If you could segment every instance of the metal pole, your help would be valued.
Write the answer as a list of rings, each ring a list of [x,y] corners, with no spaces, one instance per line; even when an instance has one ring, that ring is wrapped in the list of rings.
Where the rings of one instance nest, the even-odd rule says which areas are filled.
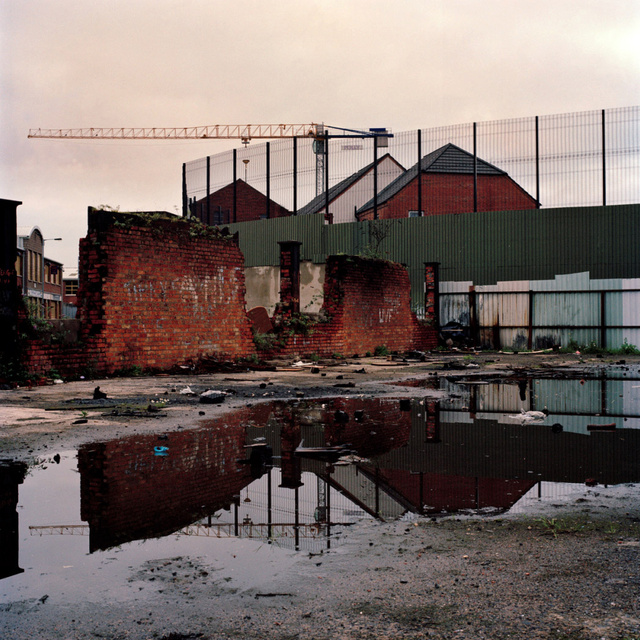
[[[42,284],[42,318],[45,319],[45,292],[44,273],[45,265],[44,261],[45,241],[43,237],[42,250],[41,270]]]
[[[297,159],[297,137],[294,137],[293,140],[293,215],[297,215]]]
[[[540,208],[540,166],[539,143],[539,117],[535,115],[535,158],[536,180],[536,198],[537,208]]]
[[[186,163],[183,163],[182,168],[182,214],[183,218],[189,217],[188,214],[187,184],[186,179]]]
[[[331,538],[330,540],[331,532],[331,486],[329,482],[330,476],[330,471],[326,475],[326,514],[327,538],[327,549],[331,548]]]
[[[478,212],[478,187],[477,164],[477,124],[475,121],[473,124],[473,150],[474,172],[474,212]]]
[[[295,545],[296,550],[299,550],[300,545],[299,526],[299,487],[296,486],[294,490],[294,509],[295,513],[294,518]]]
[[[377,161],[377,138],[375,135],[373,138],[374,155],[373,174],[374,208],[374,219],[377,220],[378,218],[378,184]]]
[[[267,200],[266,205],[266,218],[269,219],[270,217],[270,143],[268,140],[266,143],[266,196]]]
[[[329,151],[328,146],[329,136],[328,132],[325,132],[324,137],[324,147],[323,151],[324,155],[324,161],[325,201],[325,212],[328,216],[329,212]]]
[[[268,510],[267,518],[268,526],[268,537],[270,541],[272,537],[272,479],[271,468],[269,468],[267,472],[268,498],[268,502],[267,506]]]
[[[602,173],[603,171],[602,179],[603,201],[603,206],[606,206],[606,143],[605,120],[605,111],[606,110],[602,109]]]
[[[237,538],[239,535],[239,504],[240,496],[235,494],[234,499],[234,534]]]
[[[418,196],[417,203],[418,217],[422,217],[422,196],[421,173],[421,162],[422,154],[421,135],[421,131],[419,128],[417,131],[417,151],[418,157],[417,170]]]
[[[606,291],[601,291],[600,296],[600,346],[603,350],[607,348],[607,337],[606,314]]]
[[[233,148],[233,222],[235,223],[237,220],[237,150]]]
[[[206,169],[207,173],[206,178],[206,195],[207,199],[206,212],[207,213],[206,220],[206,224],[211,225],[210,197],[210,156],[207,156],[206,161]]]

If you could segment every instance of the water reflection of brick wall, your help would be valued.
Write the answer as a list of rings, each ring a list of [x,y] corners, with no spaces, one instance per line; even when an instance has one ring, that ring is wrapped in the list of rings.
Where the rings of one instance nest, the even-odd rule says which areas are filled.
[[[85,446],[78,452],[78,465],[81,475],[81,517],[90,524],[90,551],[107,548],[133,540],[166,535],[230,505],[235,494],[252,481],[249,467],[236,462],[246,457],[244,423],[248,416],[246,411],[238,411],[221,421],[212,422],[207,428],[168,433],[166,440],[159,440],[158,435],[138,436]],[[167,446],[166,456],[154,454],[155,446]]]
[[[248,431],[250,438],[264,436],[272,447],[281,467],[283,485],[289,487],[299,486],[302,471],[325,473],[325,463],[295,456],[294,451],[302,442],[305,447],[319,447],[346,444],[353,448],[363,458],[374,457],[407,444],[411,430],[411,412],[402,410],[398,399],[361,399],[340,397],[321,400],[291,402],[275,402],[256,407],[256,415],[260,415],[260,420],[253,419]]]
[[[0,579],[1,579],[23,572],[19,565],[19,518],[17,510],[18,498],[18,486],[22,483],[27,471],[27,464],[6,460],[0,460]]]

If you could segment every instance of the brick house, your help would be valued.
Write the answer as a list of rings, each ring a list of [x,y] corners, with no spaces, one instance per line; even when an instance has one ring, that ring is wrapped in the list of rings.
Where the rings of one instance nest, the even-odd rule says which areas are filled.
[[[474,155],[450,143],[422,157],[420,164],[420,183],[422,191],[422,211],[417,211],[418,195],[418,167],[417,163],[379,192],[377,200],[378,219],[390,219],[474,212]],[[532,209],[539,208],[539,203],[502,170],[477,157],[476,169],[477,179],[477,212]],[[357,220],[372,220],[374,216],[374,203],[372,199],[360,207],[356,214]]]
[[[23,297],[27,300],[32,312],[47,319],[58,319],[62,317],[62,282],[63,264],[43,256],[45,242],[41,231],[37,226],[30,229],[25,227],[17,228],[17,256],[15,265],[17,277],[17,284]]]
[[[377,164],[377,181],[378,189],[383,189],[392,182],[405,173],[405,168],[388,153],[377,160],[377,163],[371,163],[329,189],[328,197],[329,205],[329,216],[326,216],[326,203],[327,199],[325,193],[318,195],[298,211],[298,215],[305,215],[319,213],[324,213],[329,222],[337,223],[356,222],[356,211],[369,200],[373,192],[374,176],[374,164]]]
[[[263,219],[290,216],[291,212],[274,201],[269,199],[262,193],[241,179],[238,179],[206,197],[200,200],[196,200],[189,205],[191,215],[206,224],[213,225],[252,221]],[[236,202],[236,209],[234,217],[234,191]]]

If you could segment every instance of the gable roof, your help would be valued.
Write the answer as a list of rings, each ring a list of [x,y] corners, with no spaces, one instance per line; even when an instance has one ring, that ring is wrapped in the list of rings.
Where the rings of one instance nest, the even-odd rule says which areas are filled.
[[[451,143],[449,143],[424,156],[420,161],[420,173],[474,174],[474,155]],[[418,162],[409,169],[379,192],[377,200],[378,204],[382,204],[398,193],[417,176]],[[477,175],[508,175],[504,171],[477,157]],[[373,197],[359,209],[358,213],[371,209],[374,201]]]
[[[215,201],[217,198],[226,197],[232,198],[235,183],[237,189],[236,193],[239,202],[248,196],[254,196],[265,202],[269,201],[274,211],[278,210],[281,217],[290,215],[290,211],[271,198],[269,198],[263,193],[242,179],[238,178],[235,182],[230,183],[194,202],[193,205],[204,210],[208,199]]]
[[[370,163],[358,171],[335,185],[329,188],[329,201],[330,203],[373,169],[375,162]],[[323,192],[297,211],[297,215],[307,215],[316,213],[320,211],[325,207],[326,201],[326,194]],[[379,166],[385,159],[389,158],[394,162],[402,169],[404,168],[388,153],[376,160]]]

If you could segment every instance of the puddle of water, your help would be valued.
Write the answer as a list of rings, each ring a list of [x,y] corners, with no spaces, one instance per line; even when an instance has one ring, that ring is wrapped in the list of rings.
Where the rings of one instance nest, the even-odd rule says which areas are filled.
[[[0,515],[0,540],[5,553],[0,572],[0,603],[44,597],[71,602],[80,596],[99,601],[107,591],[114,598],[144,597],[160,589],[175,588],[195,572],[222,591],[263,588],[295,559],[297,551],[318,553],[334,544],[354,523],[371,518],[395,519],[408,512],[434,515],[477,510],[496,512],[520,508],[525,501],[556,497],[585,483],[616,484],[640,481],[639,381],[635,380],[528,380],[526,384],[474,384],[458,378],[438,383],[454,395],[450,400],[337,398],[315,401],[273,402],[245,408],[191,430],[125,438],[88,445],[29,469],[6,462],[0,465],[4,505]],[[550,414],[541,422],[524,422],[513,415],[546,406]],[[609,425],[606,430],[588,429],[595,424]]]

